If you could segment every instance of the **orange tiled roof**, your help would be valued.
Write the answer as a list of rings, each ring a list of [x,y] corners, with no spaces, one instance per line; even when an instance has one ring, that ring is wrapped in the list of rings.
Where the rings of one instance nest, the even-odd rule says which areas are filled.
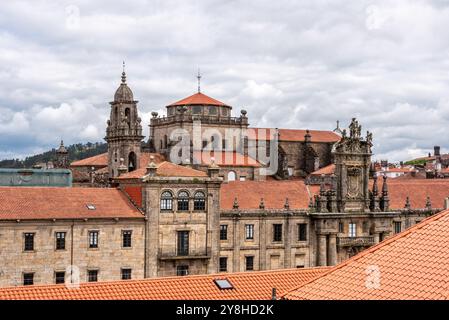
[[[313,130],[309,130],[311,137],[311,142],[316,142],[333,143],[339,141],[341,137],[332,131]],[[303,142],[307,130],[297,129],[279,129],[279,141]],[[272,133],[273,135],[275,129],[263,128],[248,128],[248,138],[254,140],[272,140],[273,138]]]
[[[261,167],[260,163],[256,160],[246,155],[242,155],[241,153],[229,151],[213,151],[215,152],[207,151],[195,151],[193,154],[194,159],[199,163],[203,165],[211,165],[211,158],[214,157],[215,159],[215,163],[219,166],[227,166],[250,167]]]
[[[102,154],[98,155],[80,160],[71,163],[71,167],[97,166],[108,167],[108,156],[107,152]],[[142,152],[139,160],[141,168],[145,168],[148,164],[150,160],[150,156],[154,156],[155,163],[159,163],[165,160],[165,158],[163,155],[156,153],[152,153]]]
[[[331,164],[329,165],[324,167],[319,169],[319,170],[312,172],[311,175],[317,175],[321,176],[322,174],[326,175],[330,175],[335,173],[335,164]]]
[[[288,293],[284,297],[288,299],[397,299],[405,300],[424,299],[449,299],[449,209],[424,220],[411,228],[374,246],[347,260],[316,279],[309,282]]]
[[[296,180],[280,181],[276,180],[258,181],[235,181],[222,184],[221,191],[221,209],[228,210],[233,208],[234,199],[237,198],[240,209],[258,209],[261,198],[264,198],[265,209],[283,209],[287,196],[289,200],[289,205],[291,209],[304,209],[308,208],[309,201],[308,190],[303,180]]]
[[[271,299],[272,288],[277,288],[277,294],[283,294],[293,286],[301,284],[317,277],[330,268],[324,267],[319,268],[301,269],[288,269],[268,271],[191,276],[159,278],[110,282],[82,283],[78,289],[69,289],[62,285],[28,286],[0,288],[0,300],[90,300],[103,299],[112,300],[116,299],[131,300],[230,300],[234,299],[241,300],[267,300]],[[234,288],[221,290],[216,285],[213,279],[228,279],[232,284]]]
[[[206,177],[207,175],[205,172],[197,170],[184,166],[179,165],[166,161],[159,164],[156,172],[157,176],[174,177]],[[125,174],[124,174],[116,179],[139,179],[146,175],[146,168],[141,168]]]
[[[209,105],[224,106],[228,106],[222,102],[212,98],[202,93],[195,93],[195,94],[171,104],[168,106],[174,106],[195,105]]]
[[[108,188],[82,188],[74,187],[70,188],[60,187],[0,187],[0,220],[7,220],[52,219],[73,219],[96,218],[142,218],[143,216],[130,202],[122,192],[116,189]],[[88,203],[94,205],[96,209],[91,211],[87,207]]]

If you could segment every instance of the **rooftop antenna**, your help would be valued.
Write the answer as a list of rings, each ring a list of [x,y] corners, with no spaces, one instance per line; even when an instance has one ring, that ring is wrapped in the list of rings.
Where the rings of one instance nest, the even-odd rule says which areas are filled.
[[[200,90],[200,85],[201,77],[202,77],[200,73],[200,68],[198,68],[198,72],[197,76],[198,82],[198,93],[202,92]]]

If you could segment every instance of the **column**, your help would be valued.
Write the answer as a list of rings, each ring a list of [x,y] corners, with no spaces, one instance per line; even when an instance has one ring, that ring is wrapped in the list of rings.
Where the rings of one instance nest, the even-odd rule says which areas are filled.
[[[327,264],[327,238],[326,234],[319,234],[318,237],[318,266],[326,266]]]
[[[329,266],[333,266],[337,264],[337,246],[336,235],[334,232],[333,234],[329,234],[328,253],[328,264]]]
[[[377,233],[374,233],[373,238],[374,236],[374,244],[378,244],[380,241],[380,236],[379,232],[375,232]]]

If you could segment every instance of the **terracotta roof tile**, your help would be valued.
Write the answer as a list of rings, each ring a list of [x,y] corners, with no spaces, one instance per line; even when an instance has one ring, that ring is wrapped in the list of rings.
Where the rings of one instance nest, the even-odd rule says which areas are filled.
[[[195,105],[209,105],[224,106],[228,106],[222,102],[212,98],[202,93],[195,93],[195,94],[171,104],[168,106],[174,106]]]
[[[104,153],[99,155],[72,162],[70,166],[73,167],[82,167],[86,166],[103,167],[108,167],[108,153]],[[154,156],[155,163],[159,163],[165,161],[165,157],[158,153],[152,153],[142,152],[140,159],[140,168],[144,168],[148,165],[151,156]]]
[[[203,165],[209,165],[211,162],[211,158],[214,157],[215,159],[215,163],[220,166],[227,166],[250,167],[261,167],[260,163],[256,160],[246,155],[242,155],[241,153],[229,151],[195,151],[193,154],[194,159],[199,163]]]
[[[313,130],[309,130],[311,137],[311,142],[316,142],[333,143],[338,141],[342,138],[333,131]],[[280,134],[279,141],[304,142],[304,137],[306,133],[306,130],[298,129],[278,129]],[[271,128],[248,128],[248,138],[255,140],[273,140],[273,134],[275,129]]]
[[[264,198],[265,209],[283,209],[287,196],[289,200],[289,205],[291,209],[304,209],[308,208],[309,201],[308,190],[303,180],[297,180],[279,181],[275,180],[259,181],[235,181],[222,184],[221,191],[221,209],[228,210],[233,208],[234,199],[237,198],[240,209],[258,209],[261,198]]]
[[[416,299],[449,299],[449,210],[447,210],[424,220],[420,223],[395,236],[388,239],[366,250],[331,269],[321,276],[304,284],[283,296],[287,299]]]
[[[335,164],[331,164],[329,165],[324,167],[319,169],[319,170],[312,172],[311,175],[316,175],[321,176],[322,174],[326,175],[330,175],[335,173]]]
[[[131,280],[110,282],[82,283],[78,289],[68,289],[63,285],[27,286],[4,288],[0,288],[0,299],[5,300],[19,299],[24,300],[98,300],[105,299],[112,300],[117,299],[136,300],[231,300],[235,299],[242,300],[267,300],[271,299],[272,288],[276,288],[279,295],[283,294],[294,286],[307,282],[326,272],[330,268],[322,267],[321,268],[299,269],[288,269],[268,271],[191,276],[158,278],[139,280]],[[214,279],[227,279],[233,285],[233,289],[220,290],[214,282]]]
[[[75,187],[71,188],[57,187],[0,187],[0,220],[7,220],[50,219],[73,219],[96,218],[142,218],[143,216],[131,203],[123,193],[119,189],[101,188],[81,188]],[[95,210],[90,210],[86,207],[89,203],[95,206]]]
[[[207,174],[205,172],[193,169],[188,167],[175,164],[167,161],[163,161],[163,162],[159,164],[156,172],[157,176],[174,177],[207,177]],[[145,168],[141,168],[125,174],[124,174],[116,179],[139,179],[145,176],[147,169]]]

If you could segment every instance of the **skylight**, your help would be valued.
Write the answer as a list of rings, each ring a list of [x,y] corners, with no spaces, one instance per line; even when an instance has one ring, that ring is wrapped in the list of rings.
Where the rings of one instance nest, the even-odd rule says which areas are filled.
[[[86,206],[88,209],[89,210],[94,210],[97,208],[92,204],[86,204]]]
[[[233,285],[231,284],[229,280],[225,279],[214,279],[215,284],[219,287],[218,288],[222,290],[227,289],[233,289]]]

